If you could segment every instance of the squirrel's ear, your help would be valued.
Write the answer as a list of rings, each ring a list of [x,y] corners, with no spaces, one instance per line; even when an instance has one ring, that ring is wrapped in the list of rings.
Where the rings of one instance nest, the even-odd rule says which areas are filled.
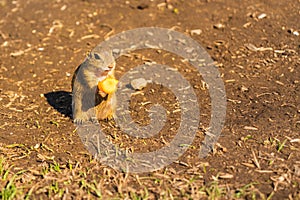
[[[93,57],[91,52],[88,52],[90,53],[86,53],[88,54],[86,55],[88,59],[94,58]]]
[[[112,51],[112,55],[115,59],[120,56],[121,52],[119,49],[113,49]]]

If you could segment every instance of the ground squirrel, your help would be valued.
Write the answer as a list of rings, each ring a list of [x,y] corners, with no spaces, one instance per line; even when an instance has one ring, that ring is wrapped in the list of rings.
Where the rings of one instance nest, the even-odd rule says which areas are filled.
[[[116,98],[115,93],[107,94],[102,91],[99,91],[97,85],[99,81],[102,81],[108,77],[114,78],[115,61],[111,52],[107,51],[92,51],[87,57],[82,64],[78,67],[74,73],[72,81],[72,101],[73,117],[74,123],[78,124],[82,124],[83,122],[100,120],[107,119],[112,119],[114,116],[116,105]]]

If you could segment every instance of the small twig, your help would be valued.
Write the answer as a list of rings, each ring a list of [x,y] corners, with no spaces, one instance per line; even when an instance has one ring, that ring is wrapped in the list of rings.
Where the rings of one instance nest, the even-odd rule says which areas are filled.
[[[256,156],[253,150],[252,149],[253,160],[254,164],[260,169],[261,168]]]

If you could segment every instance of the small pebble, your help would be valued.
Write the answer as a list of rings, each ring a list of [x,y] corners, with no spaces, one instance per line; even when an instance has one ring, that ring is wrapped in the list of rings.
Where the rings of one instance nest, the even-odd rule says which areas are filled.
[[[240,89],[242,92],[246,92],[250,90],[246,87],[244,85],[243,87],[242,85]]]
[[[293,29],[289,29],[288,32],[296,36],[299,36],[299,32]]]
[[[199,35],[203,32],[202,31],[201,29],[193,29],[195,30],[191,30],[191,35]]]
[[[34,149],[38,149],[40,146],[40,144],[38,143],[34,145]]]
[[[131,81],[131,85],[133,89],[137,90],[141,90],[146,87],[148,82],[143,78],[137,78],[139,79],[135,79]]]
[[[297,31],[293,31],[293,33],[295,36],[299,36],[299,32]]]
[[[266,17],[268,15],[264,13],[261,14],[258,16],[258,19],[262,19]]]
[[[219,23],[212,26],[216,29],[224,29],[225,27],[225,25],[220,23]]]

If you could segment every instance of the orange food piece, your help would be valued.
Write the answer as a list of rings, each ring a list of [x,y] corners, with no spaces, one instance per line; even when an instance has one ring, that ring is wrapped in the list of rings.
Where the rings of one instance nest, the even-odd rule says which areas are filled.
[[[98,86],[99,90],[104,92],[108,94],[114,93],[117,89],[118,80],[109,77],[107,78],[102,81],[98,82]]]

